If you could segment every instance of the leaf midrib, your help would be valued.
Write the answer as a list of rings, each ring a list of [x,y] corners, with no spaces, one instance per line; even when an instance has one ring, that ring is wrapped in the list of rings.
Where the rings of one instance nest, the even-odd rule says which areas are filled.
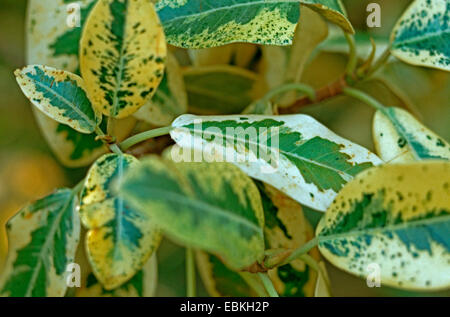
[[[189,15],[184,15],[175,17],[175,18],[164,21],[162,21],[164,25],[164,23],[173,23],[179,20],[182,20],[188,18],[190,19],[217,12],[223,11],[227,11],[238,8],[239,7],[244,7],[268,4],[275,4],[300,3],[300,1],[288,1],[290,0],[274,1],[261,0],[259,1],[255,1],[243,3],[236,4],[226,7],[220,7],[196,13]],[[161,8],[157,8],[157,11],[160,11],[162,9],[167,8],[165,7]]]
[[[346,233],[335,234],[331,235],[323,236],[318,235],[318,239],[319,243],[334,240],[338,240],[361,235],[366,235],[369,233],[373,235],[390,231],[394,232],[399,230],[404,229],[426,225],[441,222],[445,222],[450,221],[450,214],[445,215],[426,219],[422,219],[410,222],[406,221],[398,225],[392,225],[380,228],[373,228],[360,230],[350,231]]]

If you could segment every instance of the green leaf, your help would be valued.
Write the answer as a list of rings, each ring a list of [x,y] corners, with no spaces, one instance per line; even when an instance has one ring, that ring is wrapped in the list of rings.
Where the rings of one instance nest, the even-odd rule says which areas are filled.
[[[374,263],[379,265],[381,281],[384,285],[416,290],[423,289],[442,289],[450,287],[450,242],[448,234],[450,230],[450,162],[418,162],[407,164],[390,164],[368,170],[362,173],[344,187],[328,210],[317,227],[316,234],[318,238],[320,251],[328,260],[338,267],[353,274],[363,277],[368,273],[368,265]]]
[[[68,189],[60,189],[54,193],[24,208],[9,221],[7,225],[9,246],[8,260],[0,282],[0,294],[13,297],[55,297],[64,295],[67,287],[66,276],[67,265],[73,263],[80,235],[80,224],[77,209],[77,201],[75,193]]]
[[[248,273],[239,273],[230,269],[217,257],[211,254],[205,252],[197,251],[196,256],[196,261],[198,266],[198,270],[204,284],[210,296],[219,297],[256,297],[257,295],[251,287],[247,283],[242,274],[250,274]]]
[[[391,163],[401,163],[412,162],[417,160],[434,159],[450,160],[450,145],[442,138],[427,128],[405,110],[399,108],[391,107],[383,111],[377,111],[374,118],[373,129],[374,140],[377,152],[384,161]]]
[[[314,237],[314,232],[303,213],[301,205],[274,188],[261,182],[257,182],[258,187],[262,198],[265,218],[265,237],[267,249],[295,249],[301,246]],[[314,271],[301,260],[295,260],[290,263],[269,271],[269,276],[273,282],[278,294],[285,297],[296,297],[313,296],[317,277],[316,271]],[[317,260],[320,258],[317,249],[313,249],[308,253]]]
[[[450,3],[446,0],[415,0],[410,6],[399,20],[394,28],[391,36],[392,48],[392,54],[403,61],[410,64],[435,68],[443,70],[450,71],[450,32]]]
[[[101,119],[94,111],[87,95],[85,85],[82,79],[78,76],[72,73],[45,66],[37,65],[30,65],[20,70],[16,70],[15,74],[17,81],[26,97],[40,110],[48,116],[61,123],[68,125],[79,132],[89,134],[94,132]]]
[[[127,281],[139,271],[158,246],[161,238],[159,231],[147,213],[131,207],[127,201],[123,199],[121,195],[115,195],[112,191],[112,187],[122,182],[126,171],[131,167],[138,164],[138,160],[130,155],[108,154],[101,157],[89,170],[82,193],[80,213],[83,224],[89,230],[86,239],[87,254],[95,275],[107,290],[115,289]]]
[[[170,125],[175,118],[180,115],[187,112],[188,103],[187,102],[187,94],[181,69],[174,55],[172,54],[168,54],[167,59],[166,71],[161,83],[152,99],[137,111],[134,115],[137,119],[141,120],[156,126],[165,126]]]
[[[339,26],[346,32],[351,34],[355,33],[354,29],[347,17],[345,10],[340,0],[301,0],[302,5],[304,5],[318,12],[325,18],[331,22]]]
[[[258,0],[223,0],[219,1],[209,0],[187,0],[183,1],[167,0],[161,0],[156,5],[157,11],[162,22],[168,43],[172,45],[187,48],[200,48],[213,47],[235,42],[244,42],[260,44],[281,45],[291,45],[294,30],[299,18],[299,0],[272,0],[268,1]]]
[[[264,223],[262,206],[257,189],[250,179],[237,168],[230,164],[224,163],[219,164],[197,163],[174,163],[150,157],[137,167],[132,169],[123,182],[120,191],[130,204],[140,210],[148,212],[152,218],[168,235],[185,244],[216,254],[226,261],[231,268],[238,269],[249,266],[255,262],[262,259],[264,252],[263,232],[262,228]]]
[[[147,262],[142,269],[135,274],[130,280],[119,287],[112,290],[107,290],[102,286],[93,273],[88,274],[81,288],[78,288],[76,292],[76,297],[153,297],[156,290],[158,276],[157,275],[157,259],[155,253]]]
[[[325,211],[343,185],[364,169],[382,163],[378,157],[364,148],[338,136],[308,115],[266,116],[249,115],[231,116],[211,116],[199,117],[191,115],[183,115],[174,121],[171,136],[181,147],[200,151],[210,161],[225,160],[234,164],[242,169],[248,175],[271,185],[285,193],[297,201],[318,210]]]
[[[93,104],[96,109],[105,115],[117,118],[124,118],[134,113],[148,101],[154,94],[163,77],[166,48],[164,33],[151,1],[125,0],[99,0],[92,10],[86,22],[80,43],[80,68]]]
[[[190,111],[198,114],[234,114],[241,113],[252,101],[261,97],[264,93],[264,88],[260,84],[259,77],[253,72],[233,66],[223,65],[196,68],[189,68],[184,71],[184,79],[188,96],[188,102]]]

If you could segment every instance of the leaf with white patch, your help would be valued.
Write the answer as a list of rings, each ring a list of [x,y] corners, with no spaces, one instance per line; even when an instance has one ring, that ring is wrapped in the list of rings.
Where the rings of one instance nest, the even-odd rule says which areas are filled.
[[[113,186],[117,186],[122,182],[126,171],[131,167],[138,164],[138,160],[132,156],[124,154],[107,154],[98,159],[88,172],[81,196],[81,204],[80,213],[83,224],[89,230],[86,239],[87,254],[95,275],[107,290],[115,289],[127,281],[139,271],[158,246],[161,238],[160,233],[148,214],[134,208],[120,195],[116,195],[112,190]]]
[[[74,262],[75,255],[80,235],[80,222],[76,208],[77,204],[76,194],[68,189],[60,189],[52,194],[24,208],[7,223],[9,247],[8,259],[0,282],[0,294],[13,297],[57,297],[64,296],[67,287],[66,276],[67,265]]]
[[[355,33],[354,29],[350,22],[348,18],[345,10],[340,0],[301,0],[302,5],[304,5],[316,11],[321,14],[324,18],[333,23],[339,26],[346,32],[351,34]]]
[[[213,47],[235,42],[245,42],[259,44],[282,45],[291,45],[294,30],[299,18],[300,12],[299,0],[272,0],[268,1],[256,0],[223,0],[219,1],[213,0],[161,0],[155,5],[163,25],[168,43],[172,45],[187,48],[202,48]]]
[[[261,259],[264,255],[264,244],[263,233],[264,217],[258,190],[250,179],[236,167],[227,163],[210,164],[206,163],[175,163],[154,157],[150,157],[129,172],[120,188],[120,192],[130,204],[139,210],[148,212],[151,216],[153,221],[169,235],[184,244],[213,253],[221,257],[231,268],[238,269],[246,267]]]
[[[384,161],[392,163],[403,163],[412,162],[418,160],[433,159],[450,160],[450,145],[441,137],[437,135],[423,125],[408,112],[399,108],[391,107],[381,111],[377,111],[374,118],[373,127],[374,142],[377,152]]]
[[[181,69],[176,59],[172,54],[168,54],[167,58],[166,71],[164,77],[155,94],[150,101],[149,101],[134,114],[136,118],[156,126],[165,126],[170,125],[173,120],[178,116],[186,112],[188,107],[186,90]]]
[[[158,17],[151,1],[127,0],[99,0],[92,10],[86,22],[80,43],[80,66],[83,77],[86,82],[89,95],[95,108],[104,115],[116,118],[124,118],[134,113],[148,101],[154,94],[164,74],[164,63],[166,56],[166,46],[164,34]]]
[[[450,2],[447,0],[415,0],[405,12],[396,24],[391,35],[392,54],[403,61],[410,64],[435,68],[450,71],[450,47],[448,43],[450,42]]]
[[[32,103],[36,107],[48,116],[56,121],[67,125],[81,133],[89,134],[94,132],[100,121],[101,117],[96,114],[87,95],[85,85],[82,78],[72,73],[45,66],[37,65],[31,65],[15,71],[16,79],[24,94]]]
[[[171,136],[181,147],[199,150],[210,161],[228,161],[239,167],[248,175],[271,185],[285,193],[297,201],[320,211],[325,211],[341,188],[357,174],[365,169],[383,163],[378,157],[364,148],[338,136],[311,117],[306,115],[269,116],[250,115],[230,116],[203,116],[183,115],[174,121]]]
[[[381,282],[385,285],[415,290],[424,289],[442,289],[450,287],[450,241],[449,237],[450,225],[450,162],[426,161],[406,164],[390,164],[370,169],[360,174],[343,188],[320,222],[316,230],[316,235],[321,253],[332,263],[343,270],[362,277],[366,277],[368,264],[375,263],[379,265]]]
[[[235,114],[240,113],[253,101],[263,96],[265,90],[260,83],[258,75],[253,72],[235,66],[221,65],[195,68],[189,68],[184,71],[184,78],[188,97],[189,111],[198,114]]]
[[[131,279],[119,287],[112,290],[107,290],[102,286],[93,273],[89,273],[86,278],[82,287],[77,289],[76,293],[76,297],[153,297],[156,290],[158,276],[157,275],[157,259],[155,253],[147,262],[141,270],[136,273]]]

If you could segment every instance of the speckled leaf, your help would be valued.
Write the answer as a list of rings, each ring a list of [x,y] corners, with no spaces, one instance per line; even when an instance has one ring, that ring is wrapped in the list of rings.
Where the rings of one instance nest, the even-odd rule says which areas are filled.
[[[73,263],[80,235],[80,221],[76,210],[77,202],[75,194],[70,189],[60,189],[52,194],[24,208],[9,221],[7,225],[9,246],[8,258],[5,269],[1,276],[0,287],[0,294],[13,297],[58,297],[64,295],[67,287],[66,280],[66,270],[68,264]]]
[[[82,79],[77,75],[50,67],[38,65],[31,65],[15,71],[16,79],[24,94],[32,103],[35,106],[49,117],[82,133],[90,134],[94,132],[100,121],[101,117],[96,114],[87,95],[85,85]]]
[[[382,284],[409,289],[441,289],[450,287],[450,242],[449,238],[450,226],[450,162],[429,161],[405,164],[390,164],[368,170],[362,173],[344,187],[328,210],[317,227],[316,234],[318,238],[320,251],[333,264],[346,271],[364,277],[367,273],[367,266],[372,263],[379,264]]]
[[[259,181],[257,184],[261,194],[265,217],[265,237],[267,249],[294,249],[301,246],[314,237],[314,232],[303,213],[301,205],[274,188]],[[280,296],[289,297],[294,297],[313,296],[317,276],[316,272],[299,259],[287,264],[269,271],[269,275],[272,280],[277,291]],[[309,253],[314,259],[319,260],[319,254],[317,249],[313,249]]]
[[[170,125],[175,118],[187,111],[187,95],[183,77],[180,67],[176,59],[172,54],[168,54],[167,58],[166,71],[162,81],[155,94],[150,101],[149,101],[134,114],[136,118],[156,126],[165,126]]]
[[[80,213],[83,224],[89,230],[86,238],[87,254],[95,275],[107,290],[115,289],[127,281],[139,271],[158,246],[161,238],[159,231],[146,213],[131,207],[126,200],[112,192],[113,186],[117,186],[122,182],[124,175],[128,168],[138,164],[138,160],[131,155],[107,154],[98,159],[88,172],[82,193]]]
[[[450,71],[450,2],[447,0],[415,0],[406,11],[397,23],[391,35],[392,49],[392,54],[407,63]]]
[[[82,285],[76,292],[76,297],[151,297],[155,294],[157,283],[157,259],[155,253],[147,262],[142,269],[135,274],[130,280],[119,287],[112,290],[107,290],[102,286],[93,273],[89,273]]]
[[[277,45],[287,45],[291,44],[293,33],[299,18],[299,0],[223,0],[219,1],[211,0],[160,0],[156,6],[166,34],[168,43],[177,46],[187,48],[200,48],[213,47],[235,42],[242,42]]]
[[[224,160],[231,162],[239,167],[250,176],[267,183],[275,187],[301,203],[324,212],[341,188],[358,173],[367,168],[382,163],[378,157],[364,148],[338,136],[311,117],[306,115],[268,116],[251,115],[229,116],[207,116],[201,117],[190,115],[184,115],[174,120],[171,136],[181,147],[198,149],[210,161]]]
[[[189,111],[198,114],[234,114],[241,113],[252,101],[257,99],[263,95],[265,91],[259,80],[258,76],[253,72],[233,66],[222,65],[196,68],[189,68],[184,71],[184,78],[188,97]]]
[[[92,10],[86,22],[80,43],[80,68],[94,107],[107,116],[118,118],[124,118],[134,113],[148,101],[154,94],[163,76],[166,53],[166,46],[164,34],[158,17],[151,1],[127,0],[99,0]]]
[[[219,297],[256,297],[257,295],[253,289],[249,286],[241,274],[230,269],[217,257],[211,254],[205,252],[199,251],[196,254],[196,260],[198,268],[198,271],[207,290],[210,296]]]
[[[345,10],[340,0],[301,0],[302,5],[305,5],[321,14],[325,18],[331,22],[341,27],[345,32],[353,34],[355,33],[354,29],[347,17]]]
[[[159,159],[155,157],[150,157],[137,167],[132,169],[119,190],[129,202],[136,208],[147,211],[155,222],[170,236],[183,243],[218,255],[232,268],[239,269],[250,265],[257,261],[262,259],[264,251],[263,230],[263,212],[259,195],[257,189],[250,179],[236,167],[227,163],[210,164],[206,163],[175,163]]]
[[[383,112],[377,111],[374,118],[373,127],[373,131],[374,141],[377,152],[384,161],[391,163],[401,163],[412,162],[417,160],[434,159],[450,160],[450,145],[442,138],[427,128],[405,110],[399,108],[391,107],[385,109]]]
[[[94,0],[81,0],[77,1],[59,0],[28,0],[27,29],[26,43],[27,49],[27,64],[42,64],[72,72],[78,73],[78,55],[81,32],[86,19],[95,2]],[[101,141],[95,141],[95,134],[89,135],[80,133],[68,126],[56,122],[38,111],[33,107],[34,113],[40,128],[50,147],[62,164],[71,167],[78,167],[85,166],[91,163],[99,156],[107,151]],[[81,27],[71,28],[66,24],[67,14],[65,6],[76,1],[81,7]],[[125,124],[121,133],[122,138],[130,133],[130,124]]]

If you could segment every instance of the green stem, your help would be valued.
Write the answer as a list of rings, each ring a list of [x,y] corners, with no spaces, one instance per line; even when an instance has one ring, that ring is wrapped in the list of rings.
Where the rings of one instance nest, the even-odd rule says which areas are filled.
[[[326,277],[327,277],[326,273],[323,269],[317,262],[316,260],[309,255],[308,254],[304,254],[300,256],[297,258],[301,260],[304,262],[313,269],[318,273],[316,274],[321,274],[326,284],[327,289],[330,290],[330,287],[329,282]]]
[[[377,60],[373,66],[370,69],[365,76],[365,78],[369,78],[370,77],[379,69],[386,64],[386,63],[391,55],[391,48],[392,47],[388,46],[383,53]]]
[[[187,293],[187,297],[195,297],[196,295],[196,276],[195,265],[194,252],[192,248],[186,248],[186,273]]]
[[[113,153],[119,154],[123,154],[120,148],[115,144],[109,144],[106,142],[104,142],[109,148]],[[95,134],[96,133],[98,137],[105,137],[105,133],[101,130],[101,128],[97,126],[95,130]]]
[[[290,83],[278,87],[273,89],[265,95],[262,99],[264,101],[268,101],[279,94],[289,91],[294,90],[304,93],[311,101],[315,101],[316,97],[315,89],[310,86],[304,84],[298,83]]]
[[[274,287],[272,282],[267,274],[268,273],[257,273],[259,276],[264,286],[270,297],[279,297],[278,293],[277,292]]]
[[[386,107],[378,101],[369,95],[362,91],[354,88],[347,87],[343,89],[343,94],[352,97],[361,101],[373,107],[377,110],[379,110],[384,113],[386,111]]]
[[[357,65],[357,54],[354,36],[347,33],[344,33],[346,39],[349,46],[349,58],[348,63],[346,69],[346,75],[351,76],[353,76],[354,73]]]
[[[124,151],[128,150],[128,149],[137,144],[149,139],[169,134],[172,128],[171,126],[166,126],[168,127],[164,127],[147,131],[138,134],[131,137],[120,143],[120,148]]]
[[[289,257],[284,261],[282,265],[285,264],[289,263],[303,255],[308,253],[312,248],[316,247],[319,241],[317,237],[315,237],[315,238],[309,241],[300,247],[293,251]]]

